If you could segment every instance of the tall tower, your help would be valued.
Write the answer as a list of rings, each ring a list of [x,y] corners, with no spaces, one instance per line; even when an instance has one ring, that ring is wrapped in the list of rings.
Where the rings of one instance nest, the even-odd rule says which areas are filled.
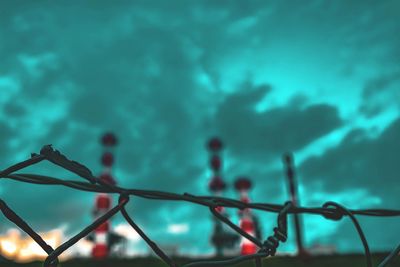
[[[240,220],[239,224],[241,229],[248,234],[255,237],[259,231],[258,226],[255,222],[252,214],[249,208],[244,209],[239,211]],[[251,181],[246,177],[238,177],[235,183],[235,189],[239,192],[240,200],[245,203],[249,203],[250,201],[249,195],[249,191],[251,187]],[[241,255],[246,255],[253,254],[257,252],[257,246],[245,237],[241,237]]]
[[[222,161],[220,155],[223,145],[220,139],[216,137],[209,139],[207,146],[210,153],[210,165],[212,172],[212,178],[209,184],[209,190],[216,196],[222,196],[223,192],[226,187],[226,183],[222,180],[221,173],[221,169]],[[222,256],[223,254],[224,243],[223,234],[223,225],[218,219],[214,218],[214,231],[211,240],[215,247],[217,256]],[[222,207],[218,207],[218,212],[223,213],[225,209]]]
[[[107,184],[115,185],[115,181],[112,175],[111,171],[114,160],[113,148],[117,145],[117,140],[114,134],[110,133],[107,133],[102,136],[101,140],[104,150],[101,158],[101,162],[103,166],[103,170],[99,178],[104,182],[109,183]],[[110,222],[106,221],[94,230],[94,246],[92,250],[92,257],[98,260],[105,259],[109,254],[109,248],[108,243],[110,227]],[[93,214],[96,219],[103,215],[111,209],[112,199],[110,195],[105,193],[100,193],[96,196],[95,203],[95,207],[93,211]]]

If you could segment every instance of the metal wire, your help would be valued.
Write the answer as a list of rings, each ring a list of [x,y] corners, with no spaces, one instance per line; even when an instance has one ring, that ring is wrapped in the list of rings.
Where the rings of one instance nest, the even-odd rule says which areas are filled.
[[[125,208],[131,196],[135,196],[148,199],[171,201],[183,201],[207,207],[214,216],[242,236],[254,243],[259,249],[256,254],[235,257],[225,260],[210,260],[193,262],[182,265],[182,267],[221,266],[234,265],[244,261],[254,260],[256,267],[262,267],[262,258],[275,255],[280,243],[287,241],[287,215],[302,213],[319,215],[331,220],[340,220],[345,216],[349,216],[357,230],[364,247],[367,267],[372,267],[371,256],[367,241],[357,220],[355,215],[388,217],[393,216],[400,216],[400,210],[374,209],[350,210],[334,202],[327,202],[321,207],[302,207],[294,206],[292,202],[287,202],[283,205],[264,203],[246,203],[233,199],[211,196],[196,196],[188,193],[180,194],[158,191],[133,189],[129,189],[111,185],[93,176],[92,172],[83,164],[70,160],[50,145],[46,145],[41,149],[40,154],[32,154],[31,158],[11,166],[0,172],[0,177],[26,183],[46,185],[58,185],[89,192],[100,192],[120,195],[118,204],[91,224],[57,248],[53,248],[49,245],[30,227],[28,223],[13,211],[4,200],[0,199],[0,209],[4,216],[32,238],[48,255],[43,264],[44,267],[58,267],[58,256],[96,229],[100,225],[119,212],[123,215],[124,218],[158,256],[170,267],[178,267],[177,263],[162,251],[140,228],[129,215]],[[240,209],[248,208],[262,211],[278,213],[277,225],[273,230],[273,235],[262,241],[248,234],[216,210],[218,206]],[[40,162],[44,160],[49,161],[87,180],[87,182],[65,180],[41,175],[14,173],[17,171]],[[385,267],[393,260],[400,251],[400,244],[382,261],[378,267]]]

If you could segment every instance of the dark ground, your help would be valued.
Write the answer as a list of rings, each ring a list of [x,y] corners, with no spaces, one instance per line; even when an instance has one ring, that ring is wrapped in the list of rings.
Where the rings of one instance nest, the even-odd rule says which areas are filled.
[[[268,267],[337,267],[366,267],[366,261],[364,255],[336,255],[334,256],[320,256],[312,258],[307,261],[303,261],[295,257],[276,257],[268,258],[263,261],[263,266]],[[73,260],[61,263],[58,267],[143,267],[162,267],[167,265],[161,262],[159,259],[146,257],[147,258],[138,258],[127,260],[113,260],[103,263],[84,260]],[[32,263],[23,264],[7,263],[0,263],[0,267],[42,267],[42,262],[34,262]],[[373,266],[376,267],[383,260],[387,253],[382,254],[373,254]],[[400,267],[400,257],[398,257],[387,267]],[[238,267],[251,267],[255,265],[252,261],[245,263],[234,265]],[[194,259],[180,258],[181,259],[176,259],[179,264],[195,261]]]

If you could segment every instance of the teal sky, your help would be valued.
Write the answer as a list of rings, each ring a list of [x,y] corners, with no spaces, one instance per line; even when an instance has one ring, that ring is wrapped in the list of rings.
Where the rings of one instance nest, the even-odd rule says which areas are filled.
[[[94,173],[100,173],[101,147],[97,139],[105,131],[115,131],[121,143],[116,150],[115,176],[120,186],[205,195],[209,194],[207,186],[210,176],[205,142],[211,136],[220,135],[226,146],[224,153],[224,179],[231,185],[238,175],[249,175],[255,185],[250,197],[256,202],[283,203],[288,197],[281,162],[282,152],[293,151],[296,159],[301,201],[305,206],[319,206],[328,200],[337,201],[350,208],[398,208],[400,188],[398,165],[400,126],[400,5],[398,1],[159,1],[40,1],[1,1],[0,10],[0,169],[27,158],[46,144],[51,144],[69,157],[90,167]],[[36,186],[1,180],[0,196],[36,229],[43,231],[63,227],[69,236],[89,223],[95,195],[63,188]],[[211,214],[206,209],[182,203],[150,201],[133,198],[128,211],[154,240],[164,244],[178,243],[183,253],[212,253],[208,235],[212,230]],[[362,246],[350,221],[330,222],[316,216],[303,216],[306,244],[335,244],[341,252],[362,252]],[[359,217],[372,251],[387,250],[398,244],[398,218],[388,219]],[[25,171],[72,179],[70,174],[46,163],[42,163]],[[275,223],[275,215],[259,214],[264,238],[270,234]],[[294,251],[294,243],[292,239],[281,247],[281,251]],[[13,225],[0,218],[0,234]],[[183,225],[187,232],[173,233],[175,224]],[[145,248],[144,243],[139,241],[131,246],[142,252]],[[230,185],[225,196],[238,197]],[[232,219],[237,220],[236,211],[231,210]],[[123,221],[118,217],[113,222],[116,226]]]

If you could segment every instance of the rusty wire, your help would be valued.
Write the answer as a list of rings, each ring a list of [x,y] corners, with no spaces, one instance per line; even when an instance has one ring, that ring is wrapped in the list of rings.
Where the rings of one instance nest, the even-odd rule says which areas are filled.
[[[6,178],[21,182],[45,185],[60,185],[83,191],[119,194],[118,204],[70,239],[58,247],[53,248],[44,241],[37,232],[32,229],[29,224],[13,211],[4,200],[0,199],[0,208],[4,216],[27,234],[48,254],[43,264],[44,267],[58,267],[58,256],[93,231],[100,225],[119,212],[155,253],[170,267],[178,267],[174,260],[164,253],[155,242],[151,240],[129,215],[125,208],[131,196],[135,196],[148,199],[184,201],[208,207],[212,214],[239,234],[257,245],[259,249],[256,254],[235,257],[227,260],[207,260],[194,262],[182,265],[182,267],[221,266],[233,265],[244,261],[253,260],[257,267],[262,267],[262,257],[274,256],[280,243],[287,241],[287,215],[301,213],[320,215],[328,219],[338,221],[347,216],[351,219],[361,239],[365,253],[367,267],[372,267],[371,255],[367,241],[355,215],[374,216],[400,216],[400,210],[374,209],[350,210],[334,202],[327,202],[321,207],[315,207],[311,208],[294,206],[292,202],[287,202],[283,205],[264,203],[246,203],[236,200],[227,198],[210,196],[196,196],[188,193],[180,194],[150,190],[128,189],[109,184],[95,177],[87,167],[75,161],[70,160],[50,145],[46,145],[41,149],[40,154],[33,153],[29,159],[16,164],[0,172],[0,178]],[[277,225],[273,230],[273,235],[262,241],[246,233],[226,217],[220,214],[217,210],[219,206],[241,209],[249,208],[262,211],[278,213]],[[47,160],[87,180],[86,182],[65,180],[41,175],[15,173],[15,172],[44,160]],[[378,267],[385,267],[393,260],[400,251],[400,244],[380,263]]]

